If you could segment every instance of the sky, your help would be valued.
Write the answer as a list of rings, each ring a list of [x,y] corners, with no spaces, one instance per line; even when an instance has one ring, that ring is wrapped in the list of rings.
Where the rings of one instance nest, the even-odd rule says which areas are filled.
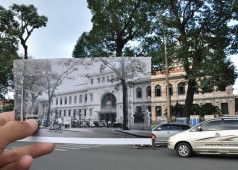
[[[29,53],[32,57],[38,59],[49,58],[70,58],[75,45],[78,39],[84,31],[90,31],[91,27],[92,27],[91,20],[92,15],[90,10],[87,7],[87,1],[85,0],[30,0],[0,0],[0,4],[7,9],[14,3],[19,5],[23,4],[27,5],[32,4],[36,7],[39,15],[45,15],[48,19],[47,26],[35,29],[27,42]],[[22,49],[20,53],[23,53]]]
[[[38,10],[38,14],[47,16],[48,18],[47,26],[34,30],[27,43],[28,47],[29,55],[36,59],[41,59],[64,58],[71,58],[74,47],[78,39],[84,31],[89,31],[92,27],[91,19],[92,15],[91,12],[87,7],[87,0],[30,0],[0,0],[0,5],[8,9],[11,4],[15,3],[19,5],[24,4],[28,5],[33,4]],[[231,59],[238,70],[238,55],[231,56]],[[238,80],[236,80],[233,93],[238,95]],[[22,49],[20,49],[20,53],[24,53]]]

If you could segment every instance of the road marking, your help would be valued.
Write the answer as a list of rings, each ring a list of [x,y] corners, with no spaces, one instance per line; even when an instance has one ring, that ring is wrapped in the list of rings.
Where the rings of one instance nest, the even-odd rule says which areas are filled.
[[[55,150],[60,151],[76,150],[83,149],[95,148],[97,147],[106,146],[104,145],[88,145],[72,144],[56,144],[55,149]]]

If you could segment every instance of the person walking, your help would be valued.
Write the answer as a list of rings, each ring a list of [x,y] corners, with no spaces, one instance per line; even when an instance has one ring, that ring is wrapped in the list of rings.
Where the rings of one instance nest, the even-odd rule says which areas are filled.
[[[152,133],[152,138],[151,136],[152,142],[152,147],[155,151],[157,148],[155,141],[156,141],[156,136]]]

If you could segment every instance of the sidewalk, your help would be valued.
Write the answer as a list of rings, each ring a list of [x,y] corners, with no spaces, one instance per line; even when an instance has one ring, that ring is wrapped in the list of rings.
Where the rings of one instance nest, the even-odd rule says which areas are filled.
[[[114,130],[122,133],[124,133],[129,134],[137,137],[146,138],[151,138],[152,131],[151,133],[151,131],[141,130],[128,130],[116,129]]]
[[[115,131],[131,135],[138,137],[145,138],[151,138],[151,131],[141,130],[126,130],[118,129],[114,129]],[[92,129],[84,128],[68,128],[70,129],[66,128],[68,129],[62,129],[65,131],[72,131],[74,132],[87,131],[93,130],[93,127]]]

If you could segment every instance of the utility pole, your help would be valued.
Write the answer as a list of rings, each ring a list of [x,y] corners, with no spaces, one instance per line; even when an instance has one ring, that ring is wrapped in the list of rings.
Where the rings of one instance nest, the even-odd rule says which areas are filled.
[[[161,22],[162,26],[163,35],[164,45],[164,55],[166,70],[166,97],[167,113],[167,122],[171,122],[172,121],[171,110],[171,105],[169,89],[169,67],[168,60],[167,43],[167,28],[163,22]],[[163,15],[166,15],[165,11],[162,13],[158,12],[156,16],[161,20],[162,20]]]

